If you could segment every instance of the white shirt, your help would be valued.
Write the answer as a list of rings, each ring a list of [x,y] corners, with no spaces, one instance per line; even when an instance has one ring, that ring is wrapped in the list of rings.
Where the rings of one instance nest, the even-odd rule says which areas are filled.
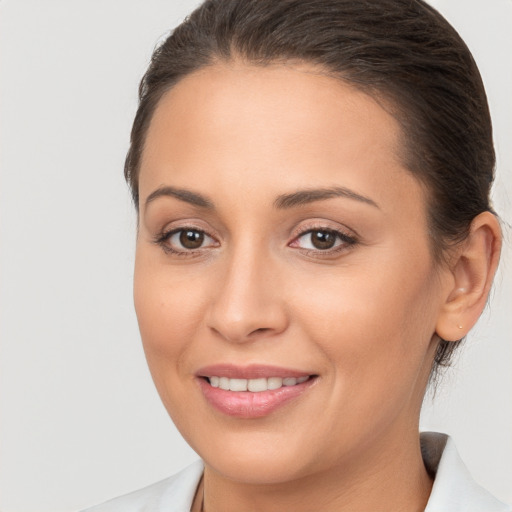
[[[499,501],[475,482],[464,465],[458,454],[454,443],[450,437],[444,434],[430,432],[421,434],[421,447],[425,465],[431,474],[436,474],[432,490],[425,512],[512,512],[512,508]],[[142,489],[109,501],[82,512],[190,512],[193,499],[203,471],[203,465],[200,460],[175,475]]]

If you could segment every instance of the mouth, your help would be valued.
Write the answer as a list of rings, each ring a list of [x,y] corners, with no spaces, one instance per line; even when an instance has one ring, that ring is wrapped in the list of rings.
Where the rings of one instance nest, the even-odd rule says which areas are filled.
[[[297,384],[301,384],[314,377],[309,375],[296,378],[297,377],[276,377],[247,379],[241,378],[234,378],[214,376],[205,377],[210,386],[223,390],[237,392],[244,392],[246,391],[254,393],[276,390],[281,388],[284,386],[296,386]]]
[[[268,366],[255,365],[247,367],[237,367],[230,365],[215,365],[200,370],[196,375],[201,390],[208,404],[217,411],[229,416],[248,419],[253,418],[260,418],[269,415],[289,402],[302,396],[311,388],[318,378],[317,374],[303,372]]]

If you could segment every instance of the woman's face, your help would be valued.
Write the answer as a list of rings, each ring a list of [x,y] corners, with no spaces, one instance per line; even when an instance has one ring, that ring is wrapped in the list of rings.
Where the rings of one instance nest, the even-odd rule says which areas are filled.
[[[396,448],[417,426],[419,410],[433,355],[436,322],[443,294],[443,274],[433,263],[428,235],[424,191],[399,160],[400,134],[397,122],[372,98],[307,66],[256,66],[236,63],[208,67],[183,79],[162,98],[149,128],[140,173],[140,213],[135,272],[135,305],[149,367],[161,397],[177,427],[210,468],[230,478],[255,483],[281,482],[357,461]]]

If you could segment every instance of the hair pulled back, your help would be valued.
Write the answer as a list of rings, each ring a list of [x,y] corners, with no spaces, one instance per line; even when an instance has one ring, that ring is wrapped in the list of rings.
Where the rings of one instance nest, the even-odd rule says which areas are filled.
[[[134,201],[138,207],[138,176],[145,138],[152,116],[161,97],[182,78],[204,67],[223,61],[238,59],[260,66],[292,60],[311,63],[327,74],[340,79],[381,100],[400,123],[402,130],[402,158],[406,167],[425,187],[428,197],[428,215],[433,254],[438,262],[450,246],[464,240],[474,217],[484,211],[491,211],[489,195],[494,176],[495,157],[490,116],[485,92],[480,74],[469,50],[458,34],[438,12],[421,0],[205,0],[154,52],[149,67],[139,86],[139,104],[131,134],[131,143],[125,163],[125,176],[131,188]],[[435,369],[449,364],[451,354],[459,343],[440,340],[435,359]]]

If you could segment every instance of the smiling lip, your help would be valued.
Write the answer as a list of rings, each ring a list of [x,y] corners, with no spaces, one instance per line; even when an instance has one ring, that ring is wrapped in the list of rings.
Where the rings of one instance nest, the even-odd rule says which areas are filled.
[[[197,380],[203,395],[211,406],[226,415],[242,418],[258,418],[268,415],[291,400],[300,396],[311,387],[316,380],[316,375],[306,372],[265,365],[253,365],[242,367],[226,364],[202,367],[196,374]],[[283,379],[299,379],[299,383],[292,385],[284,385],[276,389],[269,389],[262,391],[231,391],[210,385],[209,377],[213,376],[231,379],[268,379],[277,377]]]

